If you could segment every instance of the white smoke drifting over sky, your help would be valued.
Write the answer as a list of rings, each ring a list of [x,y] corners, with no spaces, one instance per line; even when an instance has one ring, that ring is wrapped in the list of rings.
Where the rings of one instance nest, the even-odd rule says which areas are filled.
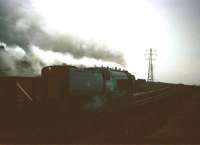
[[[1,64],[0,69],[1,67],[0,73],[7,75],[28,76],[30,76],[39,75],[43,67],[51,65],[71,65],[89,67],[99,66],[104,66],[123,68],[123,69],[125,68],[116,63],[110,62],[105,61],[92,58],[84,57],[78,59],[73,57],[70,53],[64,52],[66,53],[60,52],[58,52],[50,50],[45,50],[41,49],[38,47],[33,45],[29,46],[29,50],[31,51],[25,52],[21,47],[17,46],[6,46],[5,44],[5,49],[1,49],[0,52]]]

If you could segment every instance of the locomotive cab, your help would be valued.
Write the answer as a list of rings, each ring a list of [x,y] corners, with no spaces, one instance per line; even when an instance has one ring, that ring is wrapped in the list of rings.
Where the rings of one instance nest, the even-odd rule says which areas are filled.
[[[126,96],[132,93],[133,93],[134,83],[134,76],[131,76],[127,71],[111,70],[110,71],[110,80],[107,81],[107,86],[108,90],[112,95],[113,96]]]

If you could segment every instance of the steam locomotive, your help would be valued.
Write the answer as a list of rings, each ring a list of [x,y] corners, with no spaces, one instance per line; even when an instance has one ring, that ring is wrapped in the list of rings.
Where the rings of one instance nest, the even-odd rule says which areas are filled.
[[[74,111],[104,111],[114,102],[120,102],[120,100],[123,100],[134,93],[134,89],[135,77],[127,71],[102,67],[81,68],[73,66],[65,65],[60,66],[56,65],[54,66],[48,66],[43,68],[42,71],[41,76],[31,77],[18,77],[14,76],[0,77],[0,99],[1,97],[0,106],[0,111],[16,111],[29,110],[26,108],[32,108],[40,110],[44,110],[61,112]]]

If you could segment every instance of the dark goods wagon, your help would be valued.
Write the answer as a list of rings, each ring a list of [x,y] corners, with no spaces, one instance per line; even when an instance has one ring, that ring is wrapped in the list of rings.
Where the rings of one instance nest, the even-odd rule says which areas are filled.
[[[39,87],[38,87],[37,83],[40,78],[34,77],[0,77],[0,97],[1,99],[0,104],[1,110],[0,108],[1,113],[16,113],[23,110],[23,108],[26,108],[26,110],[34,103],[36,99],[35,96],[38,96],[40,91],[38,91]]]

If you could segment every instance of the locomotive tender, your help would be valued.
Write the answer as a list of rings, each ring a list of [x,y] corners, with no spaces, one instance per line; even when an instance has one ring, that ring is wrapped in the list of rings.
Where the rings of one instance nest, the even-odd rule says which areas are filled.
[[[57,111],[61,112],[72,111],[76,110],[79,111],[104,111],[114,100],[124,99],[134,93],[134,84],[135,80],[135,76],[126,71],[119,70],[102,67],[80,68],[72,66],[66,65],[58,66],[48,66],[42,69],[42,73],[41,76],[35,77],[13,77],[9,76],[5,77],[0,77],[0,97],[2,100],[0,106],[5,107],[0,110],[7,110],[4,108],[8,108],[14,111],[19,110],[27,109],[26,106],[31,106],[37,108],[50,108],[49,112],[50,111]]]

